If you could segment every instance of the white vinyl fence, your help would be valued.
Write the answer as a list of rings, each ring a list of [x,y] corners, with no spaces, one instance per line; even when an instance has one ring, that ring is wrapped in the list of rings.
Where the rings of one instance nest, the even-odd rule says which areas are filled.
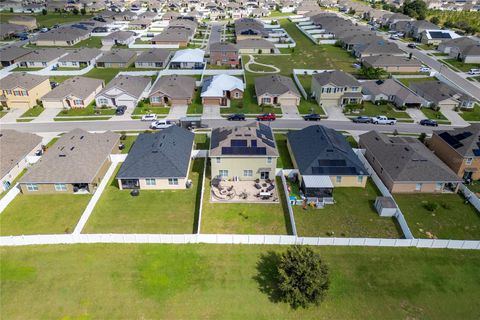
[[[461,184],[459,188],[459,189],[464,195],[467,200],[480,212],[480,200],[476,195],[474,192],[470,191],[466,185],[462,184]]]
[[[0,213],[2,213],[5,209],[15,198],[20,192],[20,188],[18,186],[18,182],[15,186],[11,187],[3,197],[3,198],[0,199]]]
[[[295,221],[293,211],[293,209],[289,200],[289,196],[288,187],[286,181],[285,174],[283,170],[281,170],[280,174],[284,191],[284,194],[285,200],[287,204],[287,208],[289,213],[290,221],[291,226],[293,235],[297,237],[297,233]],[[279,195],[280,197],[283,195]]]

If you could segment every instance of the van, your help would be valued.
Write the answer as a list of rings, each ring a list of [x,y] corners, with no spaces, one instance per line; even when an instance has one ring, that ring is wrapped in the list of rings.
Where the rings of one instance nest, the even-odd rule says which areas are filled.
[[[470,69],[468,72],[469,75],[480,75],[480,69]]]

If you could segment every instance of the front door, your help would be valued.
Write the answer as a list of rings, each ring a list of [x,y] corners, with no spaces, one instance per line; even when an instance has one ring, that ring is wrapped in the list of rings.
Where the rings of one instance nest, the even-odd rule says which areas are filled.
[[[265,180],[268,179],[269,179],[269,172],[267,171],[262,171],[260,174],[260,178]]]
[[[471,172],[464,172],[463,179],[464,180],[466,181],[471,180],[473,172],[469,171]]]

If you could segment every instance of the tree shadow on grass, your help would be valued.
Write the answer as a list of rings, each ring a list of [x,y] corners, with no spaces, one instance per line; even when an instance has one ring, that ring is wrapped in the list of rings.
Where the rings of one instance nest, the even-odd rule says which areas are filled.
[[[253,278],[258,284],[259,289],[262,293],[266,294],[271,302],[276,303],[281,302],[280,295],[280,291],[278,287],[279,274],[278,271],[278,266],[280,262],[280,254],[269,250],[266,254],[262,254],[259,260],[256,265],[257,273]]]

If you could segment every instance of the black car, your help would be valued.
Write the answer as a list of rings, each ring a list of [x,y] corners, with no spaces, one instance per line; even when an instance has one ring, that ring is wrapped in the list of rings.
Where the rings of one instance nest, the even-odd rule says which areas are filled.
[[[321,116],[318,114],[310,114],[303,116],[304,120],[307,121],[319,121],[321,120]]]
[[[244,121],[245,119],[245,115],[243,114],[232,114],[227,117],[227,120],[232,121]]]
[[[420,125],[425,126],[430,126],[437,127],[438,125],[437,121],[429,119],[424,119],[420,121]]]
[[[123,105],[119,106],[117,106],[115,113],[117,115],[124,115],[125,112],[127,108],[127,106]]]
[[[366,116],[358,116],[352,119],[352,121],[356,123],[370,123],[371,121],[370,117]]]
[[[409,48],[415,49],[416,47],[416,45],[412,43],[410,43],[406,46]]]

